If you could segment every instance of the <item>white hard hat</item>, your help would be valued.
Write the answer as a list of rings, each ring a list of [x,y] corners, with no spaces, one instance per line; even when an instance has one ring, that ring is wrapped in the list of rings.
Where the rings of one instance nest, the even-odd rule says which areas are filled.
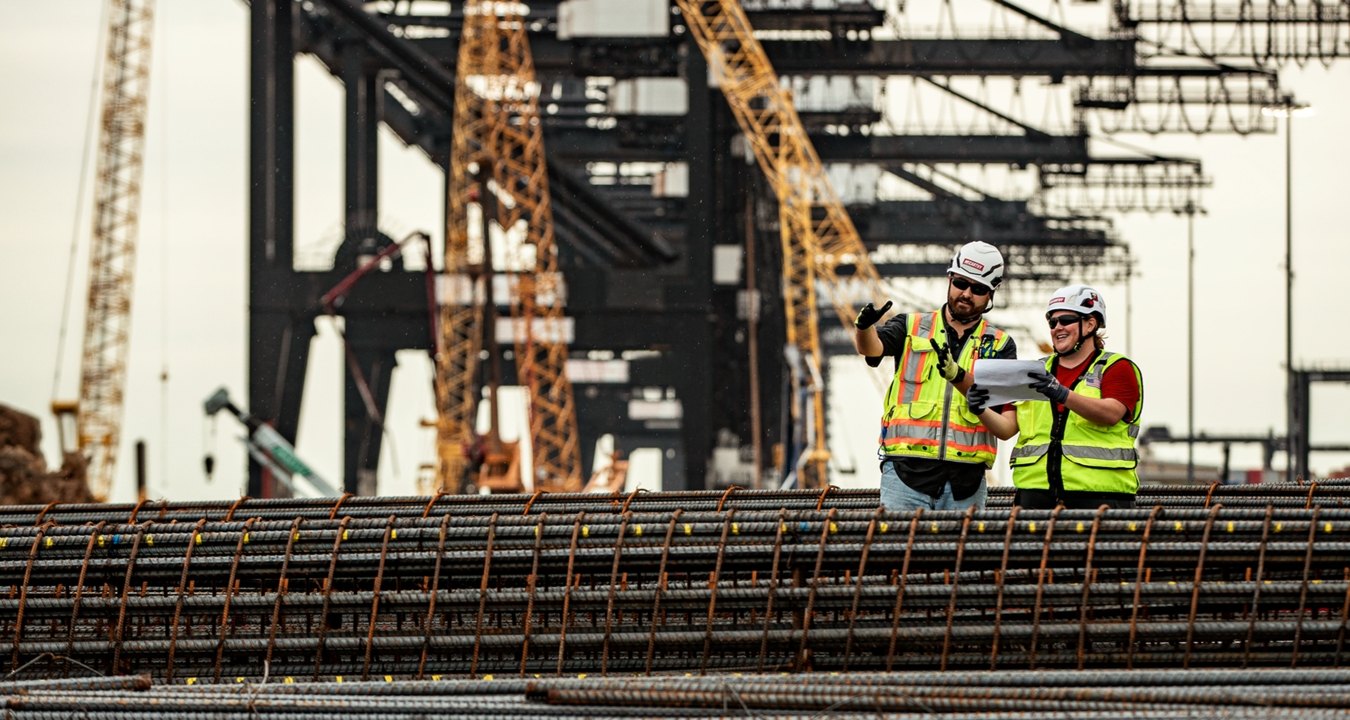
[[[1106,310],[1105,303],[1100,293],[1093,288],[1085,285],[1077,284],[1060,288],[1053,293],[1049,302],[1046,315],[1058,310],[1068,310],[1084,315],[1097,314],[1102,328],[1106,326]]]
[[[998,288],[1003,279],[1005,268],[1003,256],[993,245],[982,241],[973,241],[962,246],[953,257],[947,272],[957,274],[994,289]]]

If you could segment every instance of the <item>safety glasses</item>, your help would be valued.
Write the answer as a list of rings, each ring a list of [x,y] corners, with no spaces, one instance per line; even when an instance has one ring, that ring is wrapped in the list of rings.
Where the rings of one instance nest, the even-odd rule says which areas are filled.
[[[1066,327],[1080,322],[1082,318],[1078,315],[1061,315],[1047,318],[1048,326],[1052,330],[1059,326]]]
[[[959,291],[969,291],[973,296],[983,297],[988,295],[992,292],[991,288],[970,281],[961,277],[952,277],[950,280],[951,284]]]

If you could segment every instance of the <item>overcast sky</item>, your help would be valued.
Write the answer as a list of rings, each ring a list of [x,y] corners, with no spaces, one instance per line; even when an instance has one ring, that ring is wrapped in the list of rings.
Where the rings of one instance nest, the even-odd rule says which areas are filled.
[[[223,417],[214,431],[203,419],[201,402],[220,385],[245,402],[248,112],[247,6],[236,0],[168,0],[159,2],[122,453],[114,498],[131,497],[131,443],[142,438],[149,444],[150,494],[175,498],[232,497],[241,492],[244,462],[236,423]],[[43,419],[48,461],[57,463],[55,429],[49,415],[55,369],[63,368],[55,397],[75,398],[89,236],[89,193],[77,204],[100,21],[98,0],[55,0],[47,3],[0,2],[0,237],[8,259],[0,268],[0,335],[5,349],[0,401]],[[1125,136],[1127,141],[1160,153],[1200,157],[1216,186],[1203,197],[1210,214],[1196,220],[1196,428],[1213,433],[1262,433],[1284,429],[1284,136],[1262,135],[1243,139],[1230,136]],[[1350,337],[1341,305],[1350,259],[1350,230],[1345,220],[1350,140],[1350,60],[1328,70],[1320,66],[1282,71],[1282,83],[1316,111],[1293,122],[1295,364],[1350,368]],[[1166,424],[1178,435],[1186,426],[1186,220],[1169,214],[1117,216],[1117,228],[1139,261],[1128,328],[1124,287],[1102,287],[1111,313],[1109,348],[1131,352],[1145,375],[1145,425]],[[299,256],[331,243],[342,231],[342,91],[312,60],[298,67],[296,236]],[[433,415],[428,362],[417,353],[403,353],[394,381],[380,491],[411,493],[416,467],[434,458],[431,434],[416,423]],[[395,235],[423,228],[439,239],[442,179],[424,157],[383,133],[381,147],[381,224]],[[301,456],[334,481],[341,479],[340,354],[330,326],[323,324],[312,361],[298,446]],[[832,419],[838,464],[858,470],[835,478],[840,484],[875,484],[875,421],[882,402],[855,359],[836,361],[836,405],[849,411]],[[1350,443],[1350,388],[1319,385],[1314,392],[1313,443]],[[990,319],[1033,329],[1017,339],[1025,358],[1045,336],[1039,308],[999,309]],[[64,356],[57,358],[73,239],[75,244],[73,310],[66,322]],[[1313,469],[1322,472],[1350,464],[1347,456],[1313,456]],[[1260,461],[1255,448],[1237,448],[1233,465],[1254,468]],[[218,457],[216,479],[206,483],[200,462],[207,451]],[[1218,448],[1199,448],[1198,461],[1218,463]],[[942,288],[917,285],[923,293],[940,302]],[[1184,447],[1165,452],[1184,460]]]

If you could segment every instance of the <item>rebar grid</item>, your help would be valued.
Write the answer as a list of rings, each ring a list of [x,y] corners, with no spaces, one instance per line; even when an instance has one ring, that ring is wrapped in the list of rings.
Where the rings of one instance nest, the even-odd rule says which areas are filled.
[[[808,493],[822,509],[541,512],[307,518],[214,520],[58,525],[51,521],[0,529],[0,646],[7,645],[11,669],[44,656],[67,657],[111,675],[145,671],[163,683],[199,677],[215,681],[268,675],[298,679],[513,675],[517,677],[720,671],[1073,668],[1335,666],[1343,663],[1350,593],[1350,510],[1327,508],[1169,508],[903,514],[823,507],[822,494]]]

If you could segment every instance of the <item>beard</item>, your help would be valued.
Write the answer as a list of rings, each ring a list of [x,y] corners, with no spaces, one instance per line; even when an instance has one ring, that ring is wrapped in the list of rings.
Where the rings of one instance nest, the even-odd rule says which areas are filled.
[[[966,323],[970,323],[979,319],[983,313],[983,308],[973,303],[966,305],[961,305],[956,299],[949,299],[947,305],[948,311],[953,319],[959,322]]]

